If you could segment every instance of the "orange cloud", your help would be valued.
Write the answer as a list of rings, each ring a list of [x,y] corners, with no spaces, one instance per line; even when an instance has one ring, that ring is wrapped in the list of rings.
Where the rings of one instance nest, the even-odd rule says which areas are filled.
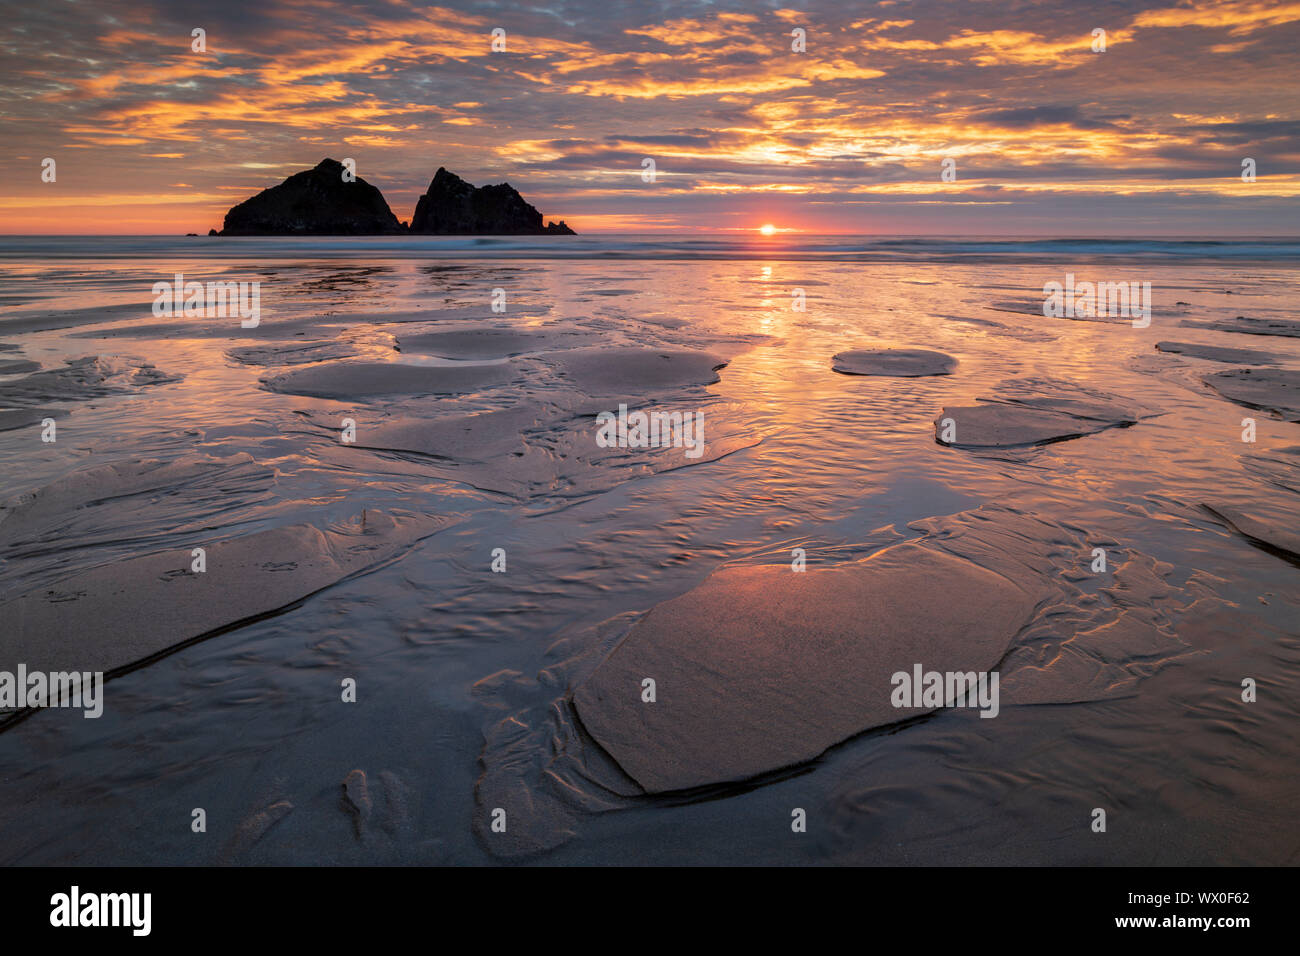
[[[1156,28],[1200,27],[1226,29],[1232,36],[1251,33],[1263,28],[1300,21],[1300,2],[1270,2],[1266,0],[1218,0],[1213,4],[1186,5],[1142,12],[1135,17],[1132,26]]]

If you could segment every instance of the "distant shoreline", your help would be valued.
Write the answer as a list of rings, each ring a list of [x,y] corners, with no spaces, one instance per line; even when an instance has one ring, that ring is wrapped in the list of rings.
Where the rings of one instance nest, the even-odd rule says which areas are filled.
[[[608,233],[563,237],[545,235],[228,236],[219,244],[201,242],[205,236],[150,235],[100,236],[44,235],[0,236],[0,260],[211,256],[277,260],[303,258],[343,258],[361,255],[382,258],[616,260],[636,261],[689,260],[834,261],[864,263],[950,262],[957,265],[985,262],[1079,264],[1098,262],[1138,266],[1224,262],[1292,268],[1300,264],[1300,237],[1265,237],[1200,239],[998,237],[966,238],[906,236],[802,235],[768,238],[752,234]]]

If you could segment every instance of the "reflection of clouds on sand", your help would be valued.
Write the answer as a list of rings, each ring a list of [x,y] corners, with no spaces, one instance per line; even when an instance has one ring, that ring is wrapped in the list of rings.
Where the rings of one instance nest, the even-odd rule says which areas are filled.
[[[818,570],[794,573],[788,565],[742,564],[717,572],[698,587],[643,614],[626,614],[559,642],[537,679],[539,692],[561,693],[548,707],[514,711],[489,732],[478,790],[480,807],[512,805],[517,833],[505,840],[480,832],[484,845],[504,855],[528,854],[564,842],[585,813],[635,807],[657,793],[681,791],[680,800],[715,797],[717,786],[765,782],[819,756],[830,747],[877,727],[912,727],[916,712],[901,713],[890,704],[890,675],[919,661],[936,670],[1001,672],[1002,707],[1083,702],[1134,695],[1143,680],[1194,649],[1177,637],[1178,626],[1194,605],[1200,613],[1213,600],[1205,586],[1178,589],[1166,580],[1173,569],[1142,554],[1115,552],[1116,565],[1101,586],[1077,569],[1087,544],[1070,528],[1003,508],[985,508],[911,523],[920,536],[854,561],[827,559]],[[640,682],[649,675],[657,682],[657,700],[645,703]]]
[[[1295,293],[1290,270],[1244,279],[1236,267],[1145,266],[1115,280],[1150,279],[1156,298],[1152,330],[988,310],[990,300],[1039,299],[1043,270],[1011,262],[434,261],[416,256],[370,267],[289,260],[178,272],[260,278],[268,313],[257,330],[206,320],[160,324],[126,305],[171,265],[127,259],[29,267],[23,293],[52,296],[0,314],[6,356],[56,371],[86,355],[87,336],[117,338],[175,380],[159,386],[110,375],[114,391],[68,405],[50,446],[30,424],[0,433],[0,493],[35,501],[0,518],[0,578],[8,598],[58,590],[107,607],[106,589],[141,578],[143,596],[199,583],[181,571],[194,544],[241,542],[267,551],[239,587],[320,568],[325,590],[295,599],[317,576],[266,596],[289,605],[250,621],[237,600],[195,611],[199,626],[240,625],[108,682],[104,718],[65,728],[52,713],[10,726],[0,738],[0,771],[14,793],[0,819],[5,862],[67,862],[66,832],[78,832],[80,858],[148,863],[229,859],[253,862],[482,862],[551,847],[551,862],[978,862],[996,843],[1001,862],[1282,860],[1273,832],[1296,793],[1275,769],[1298,759],[1293,698],[1266,692],[1252,708],[1236,703],[1239,674],[1261,675],[1261,690],[1295,681],[1294,566],[1200,509],[1217,501],[1277,530],[1295,513],[1294,424],[1235,405],[1199,379],[1234,366],[1152,348],[1158,340],[1267,353],[1279,368],[1300,365],[1296,338],[1159,327],[1184,317],[1284,316]],[[964,610],[943,583],[991,576],[1030,596],[1031,617],[1002,631],[1001,710],[996,720],[953,709],[881,725],[846,687],[831,652],[747,672],[767,692],[796,686],[810,713],[835,714],[845,737],[810,758],[814,736],[773,731],[762,747],[745,745],[746,728],[647,755],[635,779],[584,728],[568,698],[628,634],[650,656],[654,608],[700,607],[661,650],[682,652],[658,704],[689,686],[728,694],[722,648],[708,648],[732,616],[754,632],[792,617],[821,621],[858,593],[917,600],[902,645],[933,646],[936,669],[961,638],[930,615]],[[934,417],[944,407],[1047,416],[1103,432],[1027,448],[951,449],[935,444]],[[596,417],[621,403],[705,416],[705,455],[695,463],[678,448],[599,447]],[[1061,836],[1102,781],[1148,834],[1191,820],[1171,849],[1141,841],[1088,846]],[[857,348],[921,348],[958,361],[949,375],[852,379],[832,370],[832,356]],[[160,816],[188,798],[209,809],[210,842],[197,850],[180,837],[103,823]],[[338,523],[365,512],[454,521],[423,541],[352,534]],[[807,591],[839,576],[855,583],[805,611],[790,565],[793,548],[807,552]],[[688,791],[646,794],[637,781],[714,768],[719,779]],[[407,817],[385,811],[389,772],[413,795]],[[791,805],[809,809],[809,833],[755,839],[767,827],[787,832]],[[359,676],[365,707],[338,703],[339,677]],[[624,712],[598,706],[612,733],[634,741]],[[667,729],[699,729],[698,713],[663,711]],[[495,807],[509,812],[508,833],[483,831]],[[1258,418],[1258,444],[1241,444],[1242,415]],[[685,666],[687,650],[718,664],[718,675]],[[898,576],[866,571],[889,548]],[[48,760],[53,745],[78,752],[77,766]],[[864,613],[844,633],[866,635],[880,622]],[[380,546],[342,567],[350,543]],[[1110,571],[1089,570],[1093,549],[1106,549]],[[136,623],[102,627],[113,647]],[[506,312],[491,312],[490,291],[507,288]],[[762,754],[762,763],[723,774],[733,760]],[[508,553],[508,571],[493,573],[490,554]],[[1163,314],[1161,293],[1188,305]],[[1183,721],[1171,747],[1170,712]]]

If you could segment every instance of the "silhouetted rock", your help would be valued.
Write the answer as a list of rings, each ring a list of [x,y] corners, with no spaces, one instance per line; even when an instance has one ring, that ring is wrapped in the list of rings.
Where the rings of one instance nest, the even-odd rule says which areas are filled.
[[[419,198],[410,226],[411,233],[431,235],[538,235],[542,234],[571,235],[575,234],[564,222],[543,224],[543,216],[507,183],[475,187],[440,166],[425,195]]]
[[[377,235],[402,233],[403,229],[378,189],[360,178],[346,183],[343,178],[343,164],[327,158],[313,169],[294,174],[279,185],[265,190],[233,208],[226,214],[221,236],[272,235]]]

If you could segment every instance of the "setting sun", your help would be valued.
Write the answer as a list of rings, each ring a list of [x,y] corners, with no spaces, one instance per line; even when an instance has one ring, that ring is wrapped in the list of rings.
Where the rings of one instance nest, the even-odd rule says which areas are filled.
[[[762,235],[769,236],[776,234],[776,227],[772,224],[768,223],[761,226],[759,230]]]

